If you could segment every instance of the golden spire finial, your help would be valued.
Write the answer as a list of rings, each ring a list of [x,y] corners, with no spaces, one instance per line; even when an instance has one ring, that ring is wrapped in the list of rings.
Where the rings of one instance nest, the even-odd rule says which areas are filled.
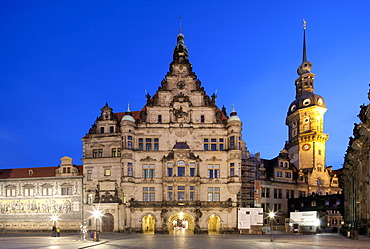
[[[182,33],[182,17],[180,15],[180,33]]]

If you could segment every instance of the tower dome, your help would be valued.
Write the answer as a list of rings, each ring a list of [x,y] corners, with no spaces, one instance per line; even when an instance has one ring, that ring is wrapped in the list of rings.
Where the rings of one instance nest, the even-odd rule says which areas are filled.
[[[241,121],[239,117],[238,118],[237,113],[234,108],[234,103],[232,106],[232,112],[230,113],[230,117],[227,122],[238,121],[240,122]]]
[[[132,114],[130,110],[130,104],[128,104],[128,108],[126,112],[125,111],[125,116],[122,117],[121,121],[128,121],[135,122],[135,120],[132,116]]]

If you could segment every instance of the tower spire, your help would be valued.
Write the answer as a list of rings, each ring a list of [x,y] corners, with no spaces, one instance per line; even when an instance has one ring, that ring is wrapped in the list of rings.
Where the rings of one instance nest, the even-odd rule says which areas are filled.
[[[306,30],[307,26],[306,25],[306,21],[307,20],[303,19],[303,32],[304,30],[303,39],[303,52],[302,63],[307,61],[306,56]]]
[[[180,15],[180,33],[182,33],[182,17]]]

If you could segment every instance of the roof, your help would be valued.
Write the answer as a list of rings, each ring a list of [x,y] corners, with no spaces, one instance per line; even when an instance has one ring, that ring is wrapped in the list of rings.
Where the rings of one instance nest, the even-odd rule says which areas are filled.
[[[59,166],[53,166],[55,167],[50,167],[22,168],[8,169],[4,169],[0,170],[0,179],[19,178],[29,178],[50,177],[55,177],[55,172],[58,167],[59,169]],[[79,173],[78,175],[81,176],[83,175],[83,166],[81,165],[73,165],[78,169]],[[32,175],[29,174],[29,170],[30,170],[34,171]]]
[[[190,148],[186,142],[176,142],[176,143],[173,148],[174,149],[190,149]]]

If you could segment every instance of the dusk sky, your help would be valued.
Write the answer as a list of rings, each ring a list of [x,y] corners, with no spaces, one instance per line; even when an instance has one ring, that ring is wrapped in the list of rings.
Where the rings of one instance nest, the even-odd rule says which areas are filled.
[[[302,18],[307,19],[307,60],[313,63],[312,73],[316,74],[314,92],[325,99],[328,110],[325,116],[324,131],[330,135],[327,144],[327,165],[332,165],[336,169],[342,166],[344,155],[358,114],[360,105],[369,103],[367,96],[370,80],[370,1],[299,1],[295,0],[281,1],[209,1],[123,1],[36,1],[1,0],[0,8],[0,168],[10,168],[56,166],[64,155],[72,157],[75,164],[82,164],[82,138],[100,114],[100,109],[108,102],[115,112],[125,112],[129,101],[132,110],[139,110],[146,104],[145,91],[153,95],[168,71],[179,30],[179,17],[182,16],[183,32],[193,69],[208,94],[212,95],[217,90],[218,97],[216,103],[220,108],[225,105],[229,114],[233,103],[243,124],[243,139],[251,153],[260,152],[262,158],[270,159],[278,155],[287,140],[287,128],[285,121],[288,108],[295,97],[294,81],[298,76],[296,71],[302,60]]]

